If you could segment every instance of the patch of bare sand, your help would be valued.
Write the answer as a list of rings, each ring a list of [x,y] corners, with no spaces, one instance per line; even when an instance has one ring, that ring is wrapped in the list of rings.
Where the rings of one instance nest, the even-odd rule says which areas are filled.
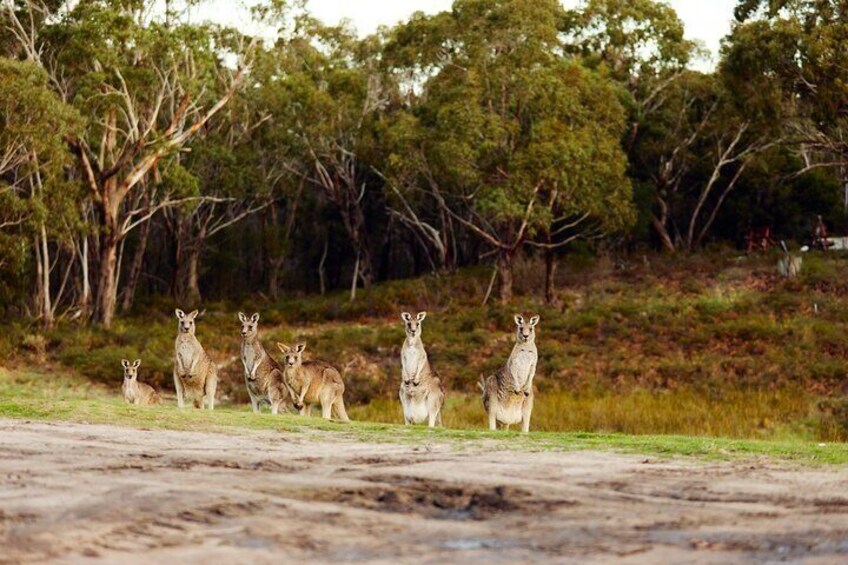
[[[392,563],[440,563],[479,560],[486,563],[619,561],[624,562],[725,563],[780,560],[831,563],[848,561],[848,468],[805,468],[761,462],[709,463],[685,459],[667,461],[637,456],[581,451],[569,453],[492,451],[482,446],[457,451],[445,444],[418,446],[353,442],[322,433],[308,438],[294,434],[257,433],[245,435],[139,430],[105,426],[0,421],[0,563],[67,562],[225,562],[354,561]]]

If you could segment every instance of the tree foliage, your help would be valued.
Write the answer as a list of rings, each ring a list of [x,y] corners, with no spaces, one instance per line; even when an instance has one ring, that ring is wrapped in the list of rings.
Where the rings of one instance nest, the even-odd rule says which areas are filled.
[[[394,72],[430,69],[418,105],[411,111],[414,122],[404,121],[401,126],[418,130],[407,138],[413,143],[408,152],[421,155],[415,161],[426,168],[421,174],[431,180],[431,194],[448,214],[497,251],[499,258],[502,301],[512,299],[512,259],[525,245],[553,246],[578,237],[624,228],[631,218],[630,185],[625,173],[626,161],[619,142],[624,129],[624,113],[612,83],[564,55],[559,31],[566,14],[557,2],[528,2],[469,1],[456,3],[450,16],[419,17],[409,24],[417,31],[399,30],[386,50],[399,53]],[[447,38],[438,49],[428,41],[413,45],[408,38]]]
[[[481,264],[490,265],[504,302],[513,296],[513,263],[520,257],[545,260],[545,297],[555,301],[556,261],[580,240],[589,250],[621,244],[694,252],[712,241],[742,243],[745,231],[770,227],[782,237],[804,239],[812,215],[848,229],[848,41],[848,7],[837,0],[740,0],[716,71],[693,70],[701,52],[670,5],[656,0],[587,0],[566,9],[558,0],[456,0],[449,11],[421,14],[365,38],[347,25],[327,25],[310,16],[305,1],[266,0],[252,6],[253,23],[274,35],[269,41],[255,41],[236,30],[186,17],[202,0],[8,0],[0,4],[0,288],[7,309],[28,313],[48,327],[57,316],[110,325],[117,309],[132,310],[135,297],[168,294],[188,309],[203,300],[263,291],[273,298],[284,292],[351,290],[382,280]]]

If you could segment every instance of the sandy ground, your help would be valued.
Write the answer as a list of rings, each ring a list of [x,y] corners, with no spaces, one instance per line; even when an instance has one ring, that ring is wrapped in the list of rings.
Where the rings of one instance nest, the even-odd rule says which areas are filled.
[[[105,426],[0,421],[0,562],[240,563],[309,562],[455,563],[598,562],[728,563],[774,561],[835,563],[848,561],[848,468],[806,468],[762,461],[712,463],[686,459],[668,461],[638,456],[579,451],[571,453],[498,451],[481,447],[458,450],[448,445],[413,446],[340,440],[326,433],[312,436],[251,433],[246,435],[138,430]]]

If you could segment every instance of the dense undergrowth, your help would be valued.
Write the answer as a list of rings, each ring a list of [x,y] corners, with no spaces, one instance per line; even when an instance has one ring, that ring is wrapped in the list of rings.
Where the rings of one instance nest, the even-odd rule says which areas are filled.
[[[238,351],[240,339],[236,311],[261,312],[261,339],[273,355],[273,342],[306,341],[307,355],[333,361],[343,370],[352,417],[382,422],[400,421],[396,392],[399,381],[399,349],[404,338],[399,312],[428,310],[423,336],[432,363],[451,391],[445,414],[445,425],[458,428],[479,427],[484,423],[475,383],[505,361],[513,342],[512,313],[520,311],[542,315],[537,341],[540,355],[533,429],[687,434],[753,438],[794,437],[829,440],[848,438],[845,367],[848,350],[848,256],[807,254],[801,278],[790,281],[776,277],[776,257],[719,253],[688,257],[640,257],[626,261],[574,259],[562,266],[556,305],[539,303],[543,272],[533,261],[523,264],[517,273],[518,295],[512,306],[480,305],[490,276],[486,270],[470,270],[451,275],[385,283],[361,292],[352,304],[345,292],[326,296],[289,296],[275,303],[255,296],[230,303],[204,303],[206,313],[198,323],[198,337],[223,369],[222,402],[245,403]],[[0,338],[0,354],[10,366],[51,366],[65,368],[120,392],[120,358],[142,358],[141,378],[166,391],[172,389],[170,370],[176,323],[171,300],[144,303],[108,331],[69,322],[43,334],[36,326],[12,322]]]

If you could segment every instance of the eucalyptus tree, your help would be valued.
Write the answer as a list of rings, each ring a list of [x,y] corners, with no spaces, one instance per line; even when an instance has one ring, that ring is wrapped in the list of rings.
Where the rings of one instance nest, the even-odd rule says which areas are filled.
[[[669,251],[685,250],[692,251],[703,244],[732,193],[740,186],[744,174],[758,158],[780,140],[779,133],[767,128],[739,112],[719,77],[688,70],[664,90],[664,102],[640,131],[631,154],[631,170],[636,184],[649,187],[651,204],[650,222],[665,249]]]
[[[446,214],[486,244],[495,253],[501,300],[508,303],[513,293],[513,263],[526,247],[554,249],[578,238],[595,236],[626,226],[632,218],[631,186],[626,174],[626,158],[619,143],[627,125],[615,84],[564,54],[562,28],[568,14],[556,0],[459,0],[452,11],[431,16],[419,14],[393,31],[385,53],[394,72],[420,77],[422,93],[411,111],[418,132],[409,151],[419,152],[429,194]]]
[[[3,15],[5,27],[15,38],[26,57],[40,64],[49,74],[52,87],[85,118],[86,128],[78,135],[66,139],[75,153],[79,170],[95,212],[97,250],[94,319],[108,328],[115,313],[120,268],[119,253],[123,240],[131,230],[150,218],[156,210],[174,204],[167,196],[158,203],[146,202],[144,208],[133,205],[145,201],[144,192],[161,164],[176,155],[207,122],[230,101],[239,86],[244,73],[244,60],[240,60],[236,69],[228,70],[222,60],[233,47],[214,26],[190,24],[170,2],[165,13],[157,9],[157,2],[138,0],[91,0],[45,4],[32,0],[4,3]],[[225,88],[210,88],[223,78],[227,82]]]
[[[237,94],[225,110],[211,119],[203,130],[188,147],[190,151],[180,157],[172,166],[173,194],[178,194],[186,202],[165,211],[166,223],[172,236],[175,249],[173,291],[176,299],[182,304],[197,304],[201,301],[200,280],[202,271],[201,260],[207,244],[212,237],[273,204],[276,183],[263,174],[262,151],[273,149],[262,145],[260,131],[271,119],[257,99],[257,91],[262,88],[259,79],[253,71],[250,78],[251,87]],[[261,256],[253,252],[246,260],[261,261]]]
[[[371,124],[384,105],[384,87],[375,64],[376,47],[370,40],[359,40],[351,29],[344,26],[329,27],[306,16],[300,18],[293,32],[280,37],[276,46],[275,71],[276,83],[268,85],[266,94],[274,100],[273,117],[287,128],[286,135],[277,136],[287,151],[280,159],[289,174],[301,179],[338,213],[355,255],[353,282],[354,289],[359,280],[366,287],[372,284],[375,274],[371,236],[374,226],[369,224],[366,214],[367,204],[376,189],[367,156],[372,150],[373,140]]]
[[[80,196],[75,184],[68,180],[65,169],[73,160],[63,137],[73,135],[81,125],[80,117],[72,108],[62,102],[49,87],[47,74],[37,64],[0,58],[0,272],[5,280],[4,293],[11,291],[15,281],[32,280],[25,276],[29,257],[35,257],[36,277],[35,303],[38,314],[46,328],[52,326],[57,309],[66,293],[74,255],[70,241],[80,229],[79,208],[76,201]],[[68,258],[60,277],[50,277],[59,263],[59,255],[64,252]],[[54,293],[51,283],[52,278],[58,278],[60,287]]]
[[[793,143],[799,158],[801,172],[822,168],[832,169],[842,179],[844,206],[848,211],[848,48],[848,4],[841,0],[738,0],[736,12],[737,24],[726,41],[721,67],[722,75],[736,98],[741,111],[765,123],[785,123],[788,130],[788,141]]]

